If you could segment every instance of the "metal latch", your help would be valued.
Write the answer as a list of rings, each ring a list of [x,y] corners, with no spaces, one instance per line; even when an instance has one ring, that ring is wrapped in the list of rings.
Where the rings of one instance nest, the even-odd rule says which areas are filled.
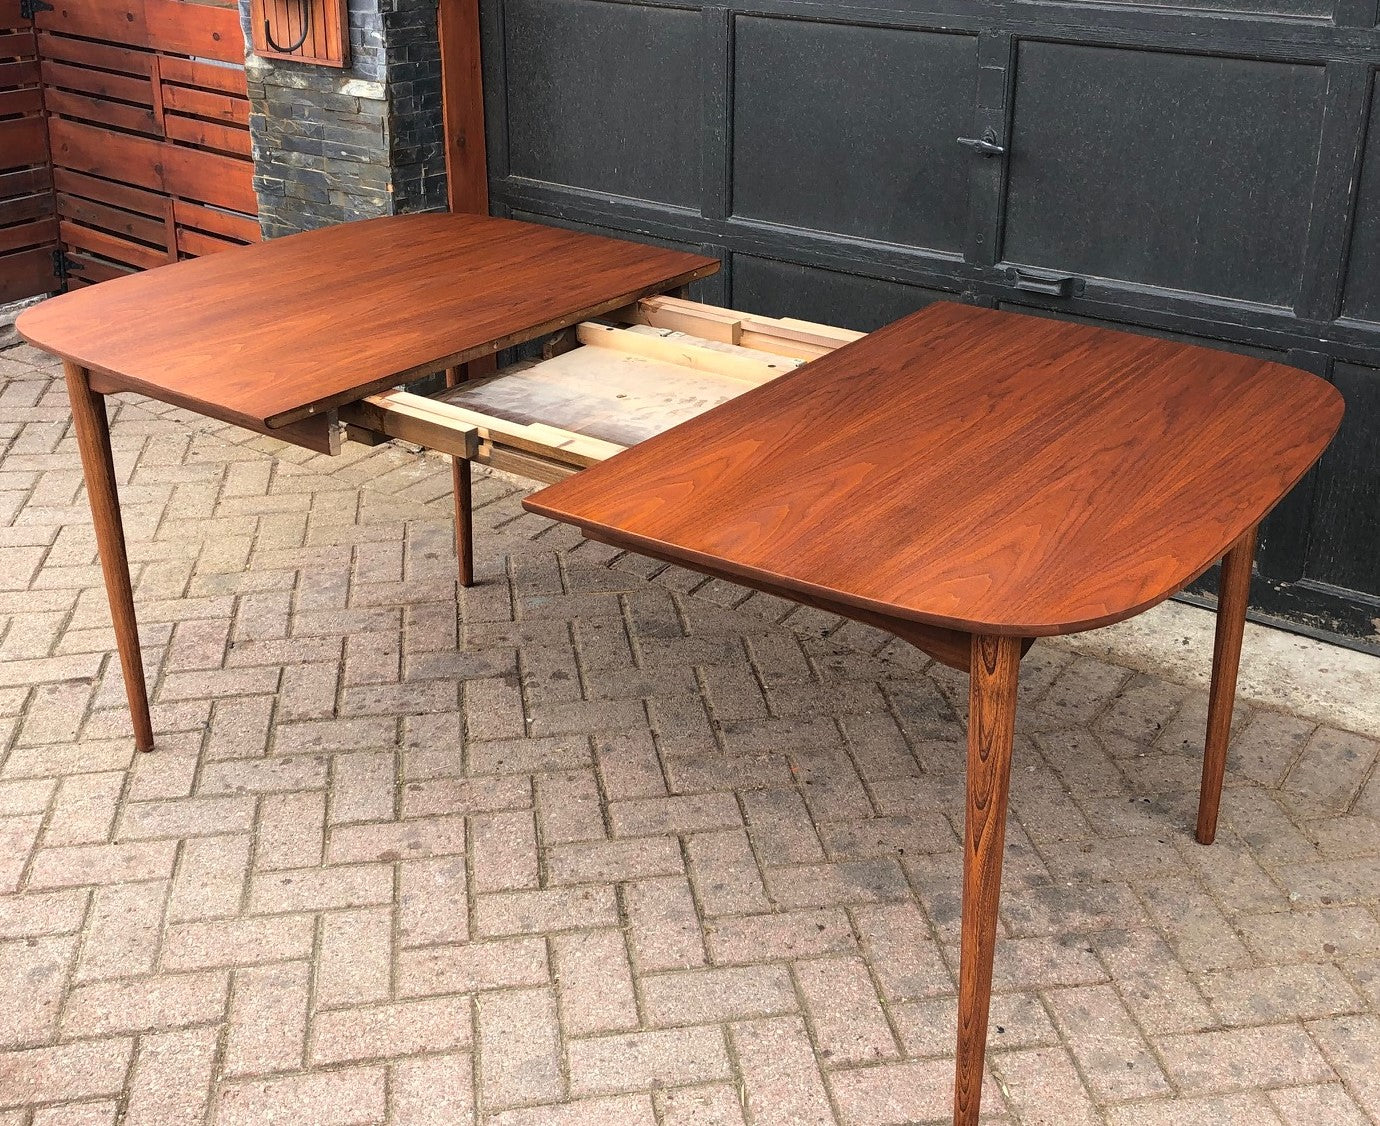
[[[22,19],[33,21],[39,12],[49,12],[54,10],[54,5],[43,0],[19,0],[19,12]]]
[[[1003,155],[1007,149],[999,143],[997,134],[994,128],[989,125],[980,138],[961,137],[956,139],[958,143],[980,155],[987,157]]]

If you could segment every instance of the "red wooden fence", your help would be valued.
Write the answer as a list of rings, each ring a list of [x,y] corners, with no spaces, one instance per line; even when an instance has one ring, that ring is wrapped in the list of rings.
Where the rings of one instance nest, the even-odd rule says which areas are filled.
[[[0,304],[48,291],[53,279],[53,252],[56,248],[58,228],[54,201],[35,36],[29,21],[21,17],[19,0],[0,0]]]
[[[258,239],[257,202],[253,191],[243,37],[236,8],[176,0],[63,0],[35,16],[39,88],[47,121],[38,118],[38,144],[46,142],[50,164],[53,207],[68,285],[82,285],[182,258],[198,256]],[[18,6],[17,0],[0,0],[0,15]],[[49,277],[48,290],[62,282]]]

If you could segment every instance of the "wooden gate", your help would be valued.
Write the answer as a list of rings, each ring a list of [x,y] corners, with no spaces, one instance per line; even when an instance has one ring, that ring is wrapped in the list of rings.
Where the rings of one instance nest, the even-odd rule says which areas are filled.
[[[0,304],[45,292],[53,288],[57,228],[36,42],[31,22],[21,16],[19,0],[0,0]]]
[[[253,188],[243,38],[237,8],[183,0],[59,0],[50,7],[39,0],[0,0],[0,60],[0,95],[0,141],[10,130],[24,147],[0,146],[3,165],[27,156],[33,162],[0,178],[0,293],[13,297],[82,285],[258,239],[257,202]]]

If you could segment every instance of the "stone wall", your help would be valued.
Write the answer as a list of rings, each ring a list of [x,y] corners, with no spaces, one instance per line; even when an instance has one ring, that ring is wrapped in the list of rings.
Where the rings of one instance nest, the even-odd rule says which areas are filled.
[[[437,0],[348,0],[352,65],[345,69],[249,57],[247,63],[256,187],[264,236],[273,237],[349,220],[445,206],[445,182],[440,91],[440,61],[436,30]],[[249,1],[240,0],[248,39]]]

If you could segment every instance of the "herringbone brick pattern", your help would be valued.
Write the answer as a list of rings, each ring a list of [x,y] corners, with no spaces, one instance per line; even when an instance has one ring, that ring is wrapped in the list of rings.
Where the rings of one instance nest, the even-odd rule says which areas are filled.
[[[398,449],[321,459],[142,400],[122,401],[113,428],[159,741],[156,754],[134,758],[64,394],[54,366],[24,347],[0,354],[0,1122],[5,1126],[330,1123],[556,1126],[885,1124],[945,1119],[952,1075],[964,682],[877,632],[595,546],[520,511],[512,485],[479,483],[480,584],[456,602],[445,465]],[[1219,844],[1203,850],[1189,838],[1204,713],[1203,695],[1042,644],[1025,661],[986,1108],[991,1122],[1118,1125],[1380,1123],[1380,794],[1375,742],[1280,713],[1242,708]]]

